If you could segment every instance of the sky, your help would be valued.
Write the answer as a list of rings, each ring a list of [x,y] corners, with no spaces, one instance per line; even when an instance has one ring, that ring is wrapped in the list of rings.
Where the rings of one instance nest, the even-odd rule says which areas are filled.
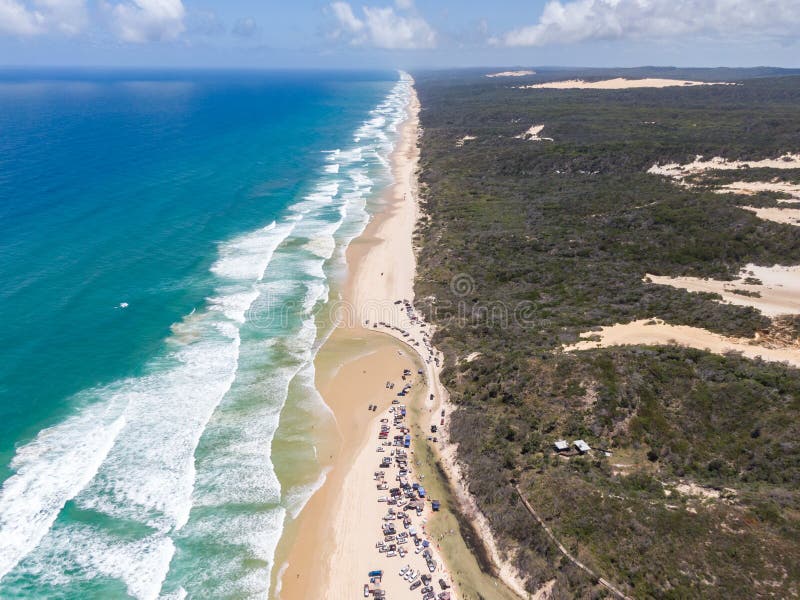
[[[618,67],[649,65],[700,66],[800,66],[800,0],[333,0],[0,0],[0,66],[215,67],[272,68],[434,68],[480,66],[561,66]]]

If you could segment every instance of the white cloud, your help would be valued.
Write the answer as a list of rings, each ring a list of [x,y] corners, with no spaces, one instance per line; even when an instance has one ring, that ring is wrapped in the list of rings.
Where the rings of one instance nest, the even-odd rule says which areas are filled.
[[[513,46],[539,46],[558,43],[571,43],[589,40],[678,36],[692,34],[707,34],[720,35],[738,33],[784,36],[795,35],[800,23],[800,0],[573,0],[569,1],[551,0],[545,7],[536,24],[511,31],[493,42]]]
[[[19,0],[0,0],[0,34],[8,34],[25,36],[56,32],[69,35],[76,34],[86,27],[88,19],[86,5],[86,0],[36,0],[26,3]]]
[[[0,32],[5,33],[19,35],[32,35],[40,32],[41,26],[37,15],[29,11],[19,3],[13,0],[0,0]]]
[[[119,36],[124,41],[136,43],[142,43],[152,41],[169,41],[178,38],[185,30],[185,22],[186,10],[181,0],[132,0],[134,1],[114,5],[110,7],[113,22]]]
[[[394,7],[376,7],[364,6],[360,17],[355,14],[348,2],[335,2],[330,5],[331,10],[338,23],[339,28],[333,33],[336,38],[347,37],[352,45],[366,45],[387,49],[402,49],[431,48],[436,46],[436,33],[426,21],[413,11],[413,2],[406,0],[398,0],[396,4],[403,14],[396,12]]]
[[[356,17],[350,5],[345,2],[333,2],[330,6],[334,16],[345,31],[351,33],[360,33],[364,28],[364,23]]]

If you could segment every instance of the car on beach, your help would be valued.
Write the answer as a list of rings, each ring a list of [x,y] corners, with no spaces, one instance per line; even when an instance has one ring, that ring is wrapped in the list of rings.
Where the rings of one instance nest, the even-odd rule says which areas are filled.
[[[410,586],[409,589],[413,591],[421,586],[421,581],[417,580],[418,581],[414,581]]]

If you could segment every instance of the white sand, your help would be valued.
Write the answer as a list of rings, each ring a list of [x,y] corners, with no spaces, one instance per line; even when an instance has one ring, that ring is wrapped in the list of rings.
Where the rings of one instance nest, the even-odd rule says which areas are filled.
[[[466,142],[477,139],[475,136],[466,135],[458,140],[457,141],[455,145],[460,148],[461,147],[463,147]]]
[[[678,181],[682,181],[688,176],[711,170],[733,170],[747,168],[800,169],[800,154],[787,154],[774,159],[769,159],[746,161],[731,161],[720,157],[704,160],[702,156],[697,156],[693,162],[684,164],[672,163],[662,165],[654,164],[647,172],[653,174],[666,176]]]
[[[741,208],[754,213],[760,219],[796,226],[800,226],[800,209],[783,208],[773,207],[760,207],[742,206]]]
[[[352,253],[355,266],[347,296],[354,299],[357,310],[357,322],[364,324],[368,319],[373,330],[376,323],[383,322],[376,330],[397,338],[419,355],[425,366],[425,379],[428,385],[423,406],[431,412],[431,424],[439,424],[438,415],[440,408],[444,407],[448,416],[455,409],[449,402],[449,396],[439,377],[443,364],[443,355],[430,343],[434,328],[419,318],[412,321],[403,304],[394,304],[399,299],[415,300],[413,286],[416,264],[412,243],[415,224],[421,213],[417,201],[417,181],[415,173],[419,157],[419,151],[412,131],[417,129],[419,104],[415,95],[409,112],[414,116],[403,126],[413,130],[402,135],[403,142],[393,161],[395,183],[392,192],[393,202],[389,209],[371,223],[364,235],[351,244],[348,256]],[[433,447],[440,459],[462,511],[470,517],[479,532],[502,581],[523,598],[526,594],[524,584],[515,567],[504,559],[484,515],[478,509],[474,499],[469,492],[456,458],[456,447],[443,441],[448,436],[449,418],[441,429],[440,447]],[[375,449],[364,448],[368,455]],[[457,597],[457,590],[453,588],[453,598]],[[464,141],[476,138],[467,135]]]
[[[589,82],[582,80],[570,80],[518,86],[522,89],[582,89],[615,90],[638,88],[652,88],[683,87],[717,85],[736,85],[728,82],[704,82],[681,80],[650,78],[636,79],[615,78],[608,80]]]
[[[742,306],[750,306],[770,317],[794,314],[800,314],[800,266],[780,266],[766,267],[749,264],[741,271],[739,280],[725,281],[687,277],[666,277],[647,274],[646,278],[655,284],[671,286],[693,292],[706,292],[719,294],[726,303]],[[737,294],[732,290],[744,290],[758,293],[761,297],[754,297]],[[744,281],[749,277],[760,280],[762,284],[749,284]]]
[[[529,141],[553,141],[553,138],[545,137],[540,137],[540,133],[544,130],[545,125],[541,124],[532,126],[526,131],[514,137],[517,139],[521,139]]]
[[[731,161],[718,157],[706,160],[699,156],[691,163],[683,164],[673,163],[662,165],[654,164],[647,172],[651,174],[665,176],[685,187],[695,187],[686,179],[710,170],[735,170],[747,168],[800,169],[800,154],[786,154],[776,159],[767,159],[755,161]],[[719,193],[731,193],[751,195],[761,192],[778,192],[788,194],[792,197],[778,201],[784,203],[800,203],[800,185],[775,180],[768,182],[737,182],[721,185],[712,191]],[[741,206],[761,219],[789,225],[800,226],[800,209],[775,207],[763,207]]]
[[[723,185],[714,190],[716,193],[734,193],[742,195],[753,195],[762,192],[773,192],[786,194],[792,197],[788,199],[779,199],[778,202],[787,203],[795,203],[800,202],[800,184],[779,181],[763,182],[748,182],[742,181]]]
[[[350,271],[340,315],[339,331],[346,331],[348,336],[388,334],[400,340],[421,357],[427,366],[425,377],[428,385],[418,397],[421,404],[434,406],[427,398],[438,389],[438,371],[433,356],[441,363],[441,355],[431,347],[426,324],[411,317],[404,304],[395,304],[397,300],[412,300],[415,265],[412,237],[417,217],[415,172],[419,155],[417,140],[419,103],[414,93],[408,108],[409,117],[402,126],[398,145],[392,157],[393,184],[388,195],[386,208],[375,216],[363,234],[351,243],[347,254]],[[412,550],[405,558],[384,556],[374,546],[380,538],[382,519],[388,507],[376,500],[389,492],[378,491],[373,476],[382,453],[377,452],[377,418],[372,423],[373,430],[357,452],[337,492],[338,502],[329,508],[329,518],[334,530],[330,553],[326,560],[331,566],[322,589],[317,589],[315,597],[336,598],[362,597],[362,589],[367,580],[366,573],[372,569],[382,569],[385,575],[381,584],[388,598],[411,599],[420,597],[419,589],[411,591],[407,582],[398,575],[401,567],[410,564],[423,573],[429,573],[422,554],[415,554],[413,544],[405,545]],[[453,584],[437,546],[432,542],[430,548],[438,568],[432,575],[437,592],[439,577]],[[420,532],[431,515],[430,503],[426,505],[422,518],[413,517],[414,524]],[[396,368],[387,371],[383,377],[400,385],[399,373]],[[395,485],[393,469],[387,469],[387,484]],[[458,598],[458,592],[452,588],[452,598]],[[373,326],[379,322],[385,322],[378,329]]]
[[[619,324],[602,328],[601,332],[587,332],[581,335],[584,340],[563,348],[568,352],[615,346],[640,345],[675,345],[691,347],[719,354],[734,352],[749,358],[759,357],[768,362],[785,362],[796,367],[800,367],[800,348],[759,346],[757,340],[750,340],[742,338],[729,338],[698,328],[680,325],[670,325],[658,319],[649,320],[645,319],[625,324]],[[597,337],[597,339],[584,339],[588,337]]]
[[[535,75],[537,72],[530,70],[519,70],[515,71],[506,71],[488,74],[485,76],[489,78],[506,77],[520,77],[524,76]]]

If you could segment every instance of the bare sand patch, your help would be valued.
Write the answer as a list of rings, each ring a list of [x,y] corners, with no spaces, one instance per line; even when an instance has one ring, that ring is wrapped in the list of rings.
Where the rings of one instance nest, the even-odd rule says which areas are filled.
[[[540,137],[540,133],[544,130],[545,125],[535,125],[531,126],[528,130],[514,137],[517,139],[521,139],[529,141],[553,141],[553,138],[547,137]]]
[[[517,70],[513,71],[505,71],[494,73],[484,75],[489,78],[508,77],[518,77],[534,75],[537,73],[532,70]]]
[[[749,264],[740,273],[740,277],[733,281],[726,281],[688,277],[669,277],[647,274],[644,280],[660,285],[665,285],[693,292],[703,292],[719,294],[724,302],[735,305],[753,307],[766,316],[773,317],[784,315],[800,314],[800,266],[778,266],[766,267]]]
[[[716,500],[720,498],[721,494],[718,490],[701,486],[693,482],[684,482],[676,485],[675,489],[682,495],[702,498],[708,500]]]
[[[771,347],[759,345],[758,339],[730,338],[699,328],[680,325],[670,325],[659,319],[644,319],[628,323],[602,327],[600,332],[586,332],[581,335],[581,341],[564,347],[565,351],[569,352],[616,346],[641,345],[674,345],[694,348],[718,354],[737,353],[748,358],[760,358],[766,361],[787,363],[795,367],[800,367],[800,349],[791,347]]]
[[[692,183],[688,178],[713,170],[735,170],[751,168],[791,169],[800,168],[800,154],[787,154],[775,159],[766,159],[755,161],[731,161],[718,157],[707,160],[698,155],[693,162],[685,164],[672,163],[661,165],[656,164],[648,169],[647,173],[668,177],[680,185],[690,188],[697,186],[696,180]],[[761,192],[775,192],[788,194],[792,197],[778,202],[795,203],[800,202],[800,185],[773,180],[768,182],[746,182],[742,181],[718,186],[713,191],[717,193],[733,193],[751,195]],[[800,210],[791,208],[742,206],[741,208],[754,213],[758,218],[779,223],[800,226]]]
[[[455,146],[459,148],[463,147],[466,142],[471,141],[477,139],[475,136],[466,135],[458,140],[455,145]]]
[[[729,82],[706,82],[653,78],[637,79],[616,78],[612,79],[593,82],[581,80],[567,80],[520,86],[520,89],[582,89],[615,90],[639,88],[685,87],[715,85],[737,85]]]
[[[711,170],[734,170],[748,168],[794,169],[800,168],[800,154],[788,153],[774,159],[733,161],[719,157],[715,157],[704,161],[703,156],[698,155],[693,162],[684,164],[672,163],[662,165],[654,164],[647,172],[653,174],[666,176],[682,183],[687,177]]]
[[[742,206],[741,208],[754,213],[759,219],[796,226],[800,226],[800,209],[783,208],[773,207],[760,207]]]
[[[481,356],[481,352],[472,352],[466,357],[465,362],[470,363],[472,362]]]
[[[719,187],[714,191],[718,193],[734,193],[744,195],[753,195],[762,192],[784,193],[792,197],[789,199],[779,199],[778,202],[787,203],[795,203],[800,202],[800,184],[779,181],[763,182],[748,182],[742,181],[723,185]]]

